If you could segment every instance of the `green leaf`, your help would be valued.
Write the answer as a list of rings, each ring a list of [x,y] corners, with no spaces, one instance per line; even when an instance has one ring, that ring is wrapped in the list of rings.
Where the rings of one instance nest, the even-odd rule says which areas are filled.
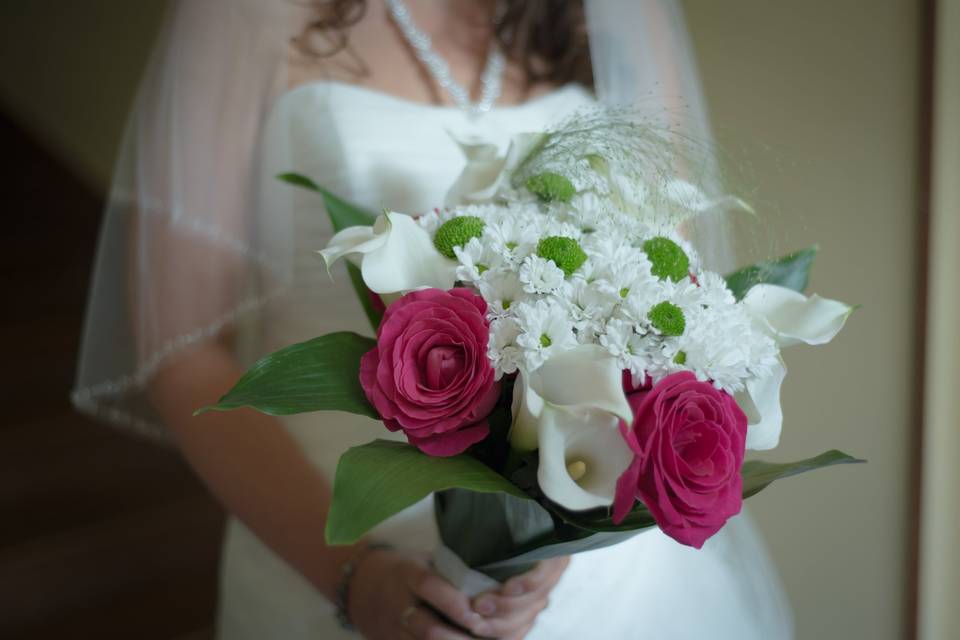
[[[598,548],[618,543],[640,532],[637,528],[626,531],[596,533],[571,526],[556,518],[547,507],[531,499],[522,499],[506,493],[481,493],[455,489],[437,493],[435,500],[436,517],[441,540],[468,565],[497,580],[503,581],[532,569],[537,561]]]
[[[336,233],[351,226],[370,226],[374,224],[377,216],[373,213],[346,201],[336,196],[307,177],[296,173],[284,173],[277,176],[278,179],[292,185],[318,193],[322,198],[333,228]],[[382,313],[373,307],[368,290],[362,278],[361,272],[355,265],[347,263],[347,272],[359,301],[374,331],[376,331],[382,319]]]
[[[379,326],[383,316],[383,312],[374,307],[371,295],[363,280],[360,268],[351,263],[347,262],[346,269],[358,299],[373,330],[376,331]]]
[[[377,218],[376,214],[340,198],[307,177],[296,173],[284,173],[277,176],[278,179],[292,185],[312,191],[321,195],[335,231],[340,231],[351,226],[371,226]]]
[[[329,511],[325,535],[327,544],[352,544],[378,523],[414,504],[433,492],[456,488],[479,492],[500,492],[523,498],[527,496],[505,478],[474,458],[464,454],[451,457],[438,457],[428,456],[409,444],[383,440],[351,448],[341,456],[336,471],[332,503]]]
[[[830,450],[812,458],[788,463],[774,463],[757,460],[746,461],[743,465],[741,473],[743,480],[743,497],[747,498],[761,491],[774,481],[780,479],[817,469],[838,464],[848,464],[865,463],[866,460],[858,459],[837,450]]]
[[[550,534],[554,529],[554,520],[550,513],[534,500],[516,497],[502,492],[482,493],[459,489],[438,492],[435,497],[435,513],[441,540],[466,563],[471,566],[479,566],[508,558],[526,544]]]
[[[759,263],[739,270],[725,277],[728,286],[738,300],[743,298],[749,290],[756,284],[773,284],[789,288],[802,293],[808,286],[810,270],[815,256],[819,250],[816,245],[773,261]]]
[[[359,381],[359,369],[361,357],[376,345],[375,340],[349,332],[338,332],[286,347],[259,360],[216,405],[197,410],[196,414],[211,410],[219,411],[250,407],[271,415],[287,415],[322,410],[338,410],[378,418],[378,414],[368,401]]]
[[[324,190],[307,176],[292,172],[288,172],[277,175],[277,179],[298,187],[317,192],[321,192]]]
[[[508,558],[476,567],[477,570],[495,579],[502,581],[530,570],[536,562],[551,558],[579,553],[618,544],[640,533],[643,528],[637,528],[629,530],[610,532],[582,532],[583,536],[567,539],[557,536],[539,541],[536,546],[530,545],[518,554]]]

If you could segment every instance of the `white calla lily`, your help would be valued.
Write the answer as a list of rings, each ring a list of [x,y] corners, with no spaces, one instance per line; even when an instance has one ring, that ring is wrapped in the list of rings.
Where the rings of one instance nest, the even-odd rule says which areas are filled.
[[[542,133],[521,133],[512,138],[506,156],[498,156],[498,149],[496,145],[472,140],[461,140],[452,135],[466,157],[467,162],[463,170],[445,197],[445,205],[474,204],[492,201],[509,180],[513,172],[534,149],[541,145],[546,135]]]
[[[724,209],[741,210],[751,214],[755,212],[750,205],[736,196],[725,194],[710,199],[703,190],[691,183],[683,180],[676,179],[666,182],[663,187],[662,194],[669,200],[693,213],[702,213]]]
[[[449,289],[455,284],[457,263],[444,257],[435,247],[427,231],[420,227],[410,216],[395,212],[386,212],[379,216],[372,227],[361,226],[344,229],[333,236],[327,247],[319,252],[329,269],[332,264],[346,255],[359,263],[364,282],[371,291],[380,294],[398,293],[426,287]]]
[[[610,505],[614,498],[617,479],[630,464],[633,454],[619,432],[619,420],[632,421],[632,413],[622,388],[622,374],[616,359],[599,345],[581,345],[552,357],[532,374],[521,374],[516,383],[514,399],[514,422],[511,434],[511,444],[516,450],[524,451],[539,447],[538,484],[547,497],[567,509],[580,510]]]
[[[775,448],[778,444],[782,428],[783,417],[780,399],[780,390],[787,371],[782,359],[778,357],[778,362],[768,377],[751,379],[746,382],[746,389],[736,394],[735,398],[748,419],[748,427],[746,439],[746,448],[753,450],[767,450]]]
[[[841,302],[822,298],[816,295],[808,297],[791,289],[769,284],[757,284],[750,289],[742,301],[755,323],[771,336],[781,348],[800,344],[819,345],[827,343],[841,330],[854,308]],[[782,358],[778,358],[778,363],[766,377],[747,380],[745,390],[736,394],[736,399],[748,418],[746,449],[761,450],[771,449],[778,446],[783,418],[780,402],[780,389],[787,370]]]
[[[630,464],[634,456],[619,431],[619,417],[597,410],[574,411],[552,406],[545,409],[541,417],[538,476],[539,487],[549,499],[569,510],[580,510],[610,506],[614,500],[617,481]]]
[[[780,347],[787,347],[803,343],[811,345],[826,344],[841,330],[854,308],[841,302],[820,297],[816,295],[808,297],[791,289],[769,284],[757,284],[750,289],[743,300],[744,307],[777,342]]]

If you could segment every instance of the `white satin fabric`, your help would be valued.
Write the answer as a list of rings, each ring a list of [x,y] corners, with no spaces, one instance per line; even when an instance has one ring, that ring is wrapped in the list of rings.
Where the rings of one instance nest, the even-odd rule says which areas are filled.
[[[585,89],[571,84],[518,107],[498,107],[475,123],[457,109],[422,105],[345,84],[325,82],[302,86],[281,96],[272,111],[263,136],[262,210],[293,216],[294,265],[290,290],[266,310],[262,325],[268,350],[335,330],[367,331],[366,322],[341,266],[331,282],[314,251],[324,246],[331,231],[317,196],[274,181],[275,174],[292,169],[315,178],[340,196],[375,209],[383,207],[416,214],[438,204],[464,164],[451,135],[476,135],[504,146],[512,133],[540,129],[593,100]],[[762,545],[746,521],[738,518],[699,551],[682,546],[653,529],[623,544],[575,556],[530,635],[531,640],[567,638],[638,639],[778,639],[792,637],[789,609]],[[331,605],[238,521],[230,522],[224,548],[218,637],[231,640],[277,638],[289,640],[357,638],[339,627]],[[310,458],[331,478],[340,455],[351,446],[392,435],[379,423],[352,415],[323,413],[294,416],[284,421]],[[373,536],[404,549],[430,551],[438,541],[430,500],[426,500],[378,527]],[[270,238],[270,217],[265,215],[260,237]]]

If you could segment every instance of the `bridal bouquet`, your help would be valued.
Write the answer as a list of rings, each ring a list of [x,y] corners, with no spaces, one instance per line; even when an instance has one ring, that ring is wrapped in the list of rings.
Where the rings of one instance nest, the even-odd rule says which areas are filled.
[[[779,394],[786,370],[779,351],[794,344],[826,344],[842,327],[853,308],[838,302],[804,294],[814,249],[722,276],[705,268],[683,232],[692,219],[745,203],[731,197],[712,198],[682,175],[674,140],[609,111],[581,114],[550,132],[517,136],[504,158],[486,144],[464,144],[468,165],[448,195],[446,206],[416,217],[391,211],[375,216],[333,196],[303,176],[288,173],[283,180],[320,192],[337,233],[320,253],[328,266],[343,258],[377,338],[342,331],[286,348],[259,361],[212,410],[249,406],[277,415],[319,410],[349,411],[381,420],[387,430],[404,434],[407,443],[381,439],[349,450],[340,458],[326,533],[328,544],[353,543],[381,521],[433,493],[443,546],[434,559],[439,570],[467,592],[526,570],[539,559],[611,545],[654,525],[679,543],[699,548],[741,509],[742,501],[781,477],[855,459],[835,450],[795,463],[744,462],[745,451],[775,448],[782,424]]]

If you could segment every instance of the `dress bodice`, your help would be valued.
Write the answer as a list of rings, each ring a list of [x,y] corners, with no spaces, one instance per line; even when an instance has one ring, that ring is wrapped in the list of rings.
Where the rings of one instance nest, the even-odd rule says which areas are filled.
[[[337,82],[326,81],[301,85],[280,98],[271,119],[275,135],[277,126],[287,129],[293,147],[290,154],[300,172],[309,174],[342,197],[373,209],[387,208],[407,213],[423,211],[442,204],[444,195],[464,166],[464,158],[453,138],[475,137],[505,147],[510,137],[517,132],[541,130],[591,102],[593,96],[580,85],[569,84],[516,106],[495,107],[477,120],[455,107],[421,104],[361,87]]]

